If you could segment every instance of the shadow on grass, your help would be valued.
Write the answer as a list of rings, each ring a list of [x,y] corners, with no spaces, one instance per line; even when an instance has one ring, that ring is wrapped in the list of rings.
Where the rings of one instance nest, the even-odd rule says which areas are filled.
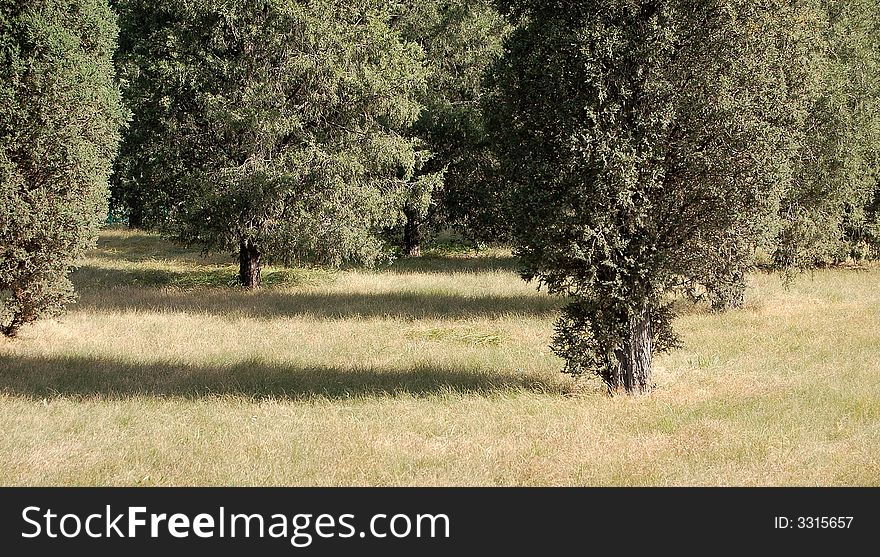
[[[710,304],[705,301],[695,301],[686,297],[677,297],[671,301],[671,309],[676,316],[707,316],[719,313],[712,309]]]
[[[131,363],[100,358],[78,357],[24,357],[0,356],[0,392],[38,399],[55,396],[123,398],[142,396],[197,398],[208,396],[227,395],[255,398],[307,399],[314,398],[343,399],[362,396],[400,395],[427,396],[434,394],[476,394],[485,395],[500,391],[519,390],[559,394],[563,389],[563,385],[550,379],[523,374],[464,368],[446,368],[428,365],[402,370],[367,368],[352,368],[274,364],[257,361],[246,361],[226,366],[199,366],[166,362],[150,363]]]
[[[397,260],[390,266],[382,271],[398,274],[425,273],[447,274],[452,273],[467,273],[504,272],[519,273],[519,260],[511,256],[487,255],[469,256],[435,255],[431,254],[415,258],[402,258]]]
[[[107,259],[133,263],[158,260],[168,260],[185,261],[200,264],[228,264],[234,261],[232,255],[223,253],[206,255],[195,249],[183,246],[156,234],[125,229],[118,229],[116,234],[106,233],[100,235],[96,249],[92,251],[89,255]]]
[[[329,319],[360,318],[436,319],[477,317],[492,318],[514,315],[548,317],[554,314],[559,306],[559,301],[549,296],[491,296],[471,297],[441,293],[398,292],[386,293],[338,293],[266,291],[252,293],[232,290],[212,289],[186,291],[130,288],[120,288],[108,291],[83,292],[76,308],[97,311],[177,312],[214,315],[222,317],[272,318],[287,317],[309,317]]]
[[[235,288],[239,285],[237,271],[233,266],[210,266],[204,265],[188,270],[141,268],[136,267],[123,269],[83,265],[75,270],[70,276],[78,288],[107,288],[117,286],[135,286],[159,288],[168,287],[190,288],[204,286]],[[398,275],[417,274],[444,274],[463,273],[476,274],[490,272],[519,272],[515,258],[497,256],[469,258],[456,257],[426,256],[427,257],[400,260],[378,272]],[[290,285],[315,285],[328,282],[334,275],[333,271],[307,268],[264,270],[263,286]],[[106,259],[112,261],[115,257]]]
[[[86,265],[78,268],[70,275],[78,290],[104,289],[122,286],[150,288],[179,288],[188,289],[202,287],[219,287],[238,288],[239,284],[237,270],[230,268],[203,267],[185,271],[168,269],[149,269],[137,268],[125,269],[105,268]],[[315,285],[326,282],[331,273],[324,271],[305,269],[283,269],[263,272],[263,284],[268,287],[280,285],[296,286]]]
[[[179,285],[188,279],[195,286],[212,286],[210,278],[186,278],[186,274],[175,271],[135,271],[87,268],[93,279],[85,282],[82,274],[74,277],[81,296],[76,308],[94,311],[108,311],[181,312],[222,316],[238,316],[256,318],[272,318],[306,316],[329,319],[352,318],[375,318],[430,319],[480,317],[499,317],[508,315],[549,316],[556,312],[561,303],[558,299],[542,293],[531,295],[491,295],[471,296],[439,291],[401,291],[369,293],[355,293],[267,288],[252,292],[234,288],[208,288],[180,289],[159,287]],[[305,284],[309,278],[288,279],[287,284]],[[100,273],[104,278],[95,278]],[[222,281],[222,276],[213,280]]]

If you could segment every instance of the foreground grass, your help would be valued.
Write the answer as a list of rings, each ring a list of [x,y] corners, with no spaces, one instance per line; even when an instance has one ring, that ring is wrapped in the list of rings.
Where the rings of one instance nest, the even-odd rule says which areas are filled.
[[[686,346],[657,360],[657,389],[649,398],[608,399],[594,381],[575,382],[558,373],[561,364],[547,348],[558,303],[517,278],[513,261],[502,252],[429,256],[376,271],[268,270],[269,288],[251,294],[227,286],[235,274],[225,258],[204,259],[145,234],[108,230],[74,277],[82,298],[65,317],[27,328],[18,341],[0,341],[0,484],[12,485],[880,485],[880,270],[833,269],[802,277],[786,291],[774,275],[754,275],[747,309],[719,315],[686,305],[677,325]]]

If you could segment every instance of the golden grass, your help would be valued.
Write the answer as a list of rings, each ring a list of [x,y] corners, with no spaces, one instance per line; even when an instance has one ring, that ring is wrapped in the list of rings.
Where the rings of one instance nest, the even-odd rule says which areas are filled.
[[[650,397],[608,399],[594,380],[576,382],[558,372],[562,363],[547,349],[558,303],[517,278],[514,263],[502,250],[468,256],[435,254],[378,271],[268,270],[270,287],[251,294],[227,286],[236,272],[225,257],[206,259],[146,234],[111,229],[74,275],[82,299],[64,317],[23,329],[20,340],[0,342],[0,485],[880,485],[880,270],[833,269],[802,276],[786,291],[776,275],[753,275],[746,309],[717,316],[700,307],[688,308],[676,323],[686,346],[657,360],[657,389]]]

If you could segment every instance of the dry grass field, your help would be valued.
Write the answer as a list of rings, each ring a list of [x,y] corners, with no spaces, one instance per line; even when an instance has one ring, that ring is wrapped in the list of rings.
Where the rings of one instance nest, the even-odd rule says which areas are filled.
[[[800,277],[786,290],[777,275],[752,275],[746,309],[718,315],[684,302],[678,325],[685,347],[658,359],[657,388],[650,397],[609,399],[594,380],[575,381],[559,373],[561,362],[547,349],[558,302],[517,278],[514,261],[501,250],[470,254],[433,254],[376,271],[267,270],[267,288],[248,293],[229,286],[236,270],[225,257],[205,259],[147,234],[110,229],[74,276],[81,300],[62,317],[25,328],[17,341],[0,340],[0,485],[880,485],[880,268],[824,270]]]

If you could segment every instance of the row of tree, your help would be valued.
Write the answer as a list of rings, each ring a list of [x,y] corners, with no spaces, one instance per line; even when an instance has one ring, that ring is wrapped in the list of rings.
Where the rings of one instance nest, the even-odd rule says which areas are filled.
[[[117,59],[124,96],[134,115],[116,165],[113,191],[116,208],[127,215],[132,225],[160,228],[179,240],[212,251],[237,252],[243,286],[258,287],[262,263],[339,265],[345,263],[373,264],[385,254],[389,232],[399,237],[403,253],[416,256],[427,230],[441,223],[465,223],[486,211],[490,165],[479,102],[484,71],[500,53],[506,23],[487,1],[450,0],[366,1],[355,6],[333,0],[292,1],[280,0],[240,3],[123,0],[118,3],[122,31]],[[481,235],[479,226],[467,228]]]
[[[69,268],[93,238],[105,205],[112,164],[111,208],[135,226],[155,228],[186,244],[237,255],[241,284],[257,288],[263,264],[374,264],[391,251],[418,256],[421,243],[440,227],[455,227],[472,239],[510,239],[522,263],[524,277],[568,298],[553,345],[570,373],[597,372],[612,391],[643,392],[651,387],[652,354],[675,345],[669,294],[678,290],[709,299],[718,310],[742,304],[745,278],[761,250],[784,272],[878,252],[880,203],[880,10],[874,1],[799,0],[363,0],[356,5],[336,0],[262,0],[247,3],[192,0],[38,0],[28,3],[0,0],[0,189],[2,331],[12,337],[25,322],[58,310],[70,296]],[[115,159],[122,120],[127,120]]]

